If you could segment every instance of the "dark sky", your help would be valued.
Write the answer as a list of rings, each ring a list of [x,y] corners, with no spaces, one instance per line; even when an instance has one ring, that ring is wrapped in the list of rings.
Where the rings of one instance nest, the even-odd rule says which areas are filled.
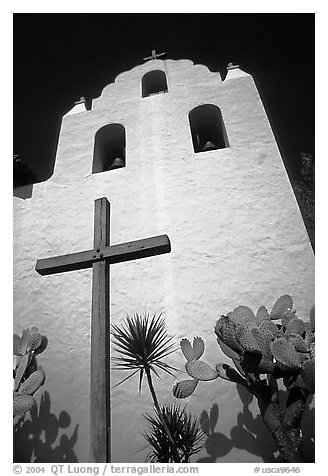
[[[218,13],[206,14],[175,13],[167,14],[110,14],[33,14],[26,14],[14,14],[14,154],[20,154],[31,166],[41,179],[49,178],[53,169],[61,116],[71,108],[81,95],[91,98],[99,96],[103,87],[114,80],[118,74],[142,63],[142,58],[149,55],[154,48],[159,52],[165,51],[168,59],[188,59],[207,66],[210,70],[223,72],[228,62],[234,62],[254,77],[268,114],[289,174],[297,179],[300,168],[300,152],[314,153],[314,14],[222,14]]]

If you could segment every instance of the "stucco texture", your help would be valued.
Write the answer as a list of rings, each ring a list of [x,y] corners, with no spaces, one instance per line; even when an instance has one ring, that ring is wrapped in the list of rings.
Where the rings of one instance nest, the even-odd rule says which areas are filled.
[[[86,270],[42,277],[34,270],[36,259],[92,249],[94,200],[104,196],[111,202],[111,245],[167,233],[173,250],[168,254],[111,266],[111,322],[119,324],[127,314],[163,312],[169,334],[174,335],[177,345],[182,337],[202,336],[206,345],[204,360],[214,365],[220,361],[228,361],[218,347],[213,330],[217,318],[240,304],[247,305],[256,311],[261,304],[270,308],[281,294],[291,294],[299,317],[307,320],[314,303],[314,258],[307,234],[268,120],[252,77],[238,69],[230,71],[223,82],[218,74],[188,60],[153,60],[122,74],[95,99],[90,111],[73,110],[63,118],[54,173],[48,181],[34,185],[32,195],[24,199],[18,189],[14,201],[14,325],[16,333],[28,326],[37,326],[49,339],[48,349],[38,358],[47,376],[44,389],[49,393],[52,413],[58,418],[63,410],[70,416],[70,426],[59,429],[51,448],[61,444],[62,435],[71,437],[77,424],[77,438],[72,451],[79,462],[88,462],[90,326],[92,270]],[[192,461],[225,462],[243,462],[270,461],[275,450],[270,435],[260,420],[254,400],[230,382],[219,380],[199,385],[195,393],[183,402],[196,416],[218,404],[219,416],[214,435],[202,452],[194,457]],[[148,451],[142,435],[147,426],[142,414],[152,411],[152,403],[146,386],[138,393],[138,378],[133,378],[111,391],[112,419],[112,462],[143,462]],[[221,108],[230,147],[198,154],[194,154],[187,113],[200,104],[215,104]],[[98,128],[111,123],[122,123],[126,130],[126,167],[92,175],[94,138]],[[151,69],[165,70],[169,92],[141,98],[141,77]],[[161,404],[176,401],[172,394],[173,377],[164,376],[154,382]],[[168,362],[184,370],[184,358],[179,351],[167,358]],[[111,370],[111,386],[123,378],[123,373]],[[309,411],[304,440],[311,438]],[[305,451],[311,451],[311,441],[305,441]]]

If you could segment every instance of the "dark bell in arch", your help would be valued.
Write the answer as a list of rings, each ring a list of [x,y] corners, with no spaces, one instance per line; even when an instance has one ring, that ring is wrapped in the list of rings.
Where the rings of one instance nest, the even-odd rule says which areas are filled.
[[[206,151],[215,150],[219,148],[213,143],[214,142],[209,141],[207,141],[201,149],[201,152]]]
[[[122,159],[123,158],[118,157],[114,159],[111,164],[110,169],[114,169],[124,167],[124,163]]]

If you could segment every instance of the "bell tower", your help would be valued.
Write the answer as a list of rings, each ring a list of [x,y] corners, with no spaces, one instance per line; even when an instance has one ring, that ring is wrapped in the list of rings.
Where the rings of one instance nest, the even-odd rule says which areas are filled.
[[[214,364],[225,359],[217,345],[213,331],[217,317],[242,304],[257,310],[262,304],[270,308],[280,295],[291,294],[300,317],[307,321],[314,302],[314,258],[310,243],[269,121],[252,77],[237,66],[229,64],[225,77],[189,60],[170,60],[153,51],[144,63],[121,74],[87,107],[86,100],[79,100],[63,118],[53,176],[45,182],[34,185],[32,196],[26,199],[15,197],[14,212],[14,299],[15,331],[19,333],[23,327],[36,326],[46,335],[50,344],[41,362],[47,377],[45,387],[51,398],[51,411],[58,416],[63,409],[69,414],[72,427],[78,424],[76,441],[72,450],[80,463],[88,462],[89,407],[88,403],[90,342],[91,272],[87,269],[43,278],[34,271],[37,258],[76,252],[92,248],[94,200],[105,196],[111,204],[111,244],[164,234],[171,240],[171,253],[135,262],[114,264],[111,273],[111,320],[118,325],[127,313],[162,312],[169,333],[177,338],[201,336],[206,344],[206,360]],[[112,462],[143,462],[147,453],[142,435],[146,424],[142,415],[152,410],[146,388],[138,395],[138,383],[133,378],[112,390]],[[218,430],[228,437],[243,406],[235,386],[222,380],[186,400],[189,409],[198,416],[216,402],[219,406],[221,417]],[[246,449],[233,448],[233,452],[218,458],[217,462],[254,462],[263,460]],[[173,378],[164,377],[154,383],[162,403],[175,402],[172,392]],[[183,360],[178,351],[168,358],[169,363],[183,369]],[[113,386],[123,377],[112,371]],[[264,436],[262,445],[269,444]]]

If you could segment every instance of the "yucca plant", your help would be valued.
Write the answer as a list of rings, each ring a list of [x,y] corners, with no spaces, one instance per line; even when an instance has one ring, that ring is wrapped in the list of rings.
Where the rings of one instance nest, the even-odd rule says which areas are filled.
[[[152,448],[151,452],[148,455],[146,461],[163,463],[164,462],[176,462],[187,463],[192,455],[197,453],[205,444],[205,436],[198,424],[198,420],[191,415],[186,409],[178,404],[164,405],[160,408],[160,414],[156,408],[156,413],[155,417],[149,414],[144,415],[149,425],[149,430],[144,435],[146,440]],[[176,445],[176,450],[179,456],[179,461],[176,461],[175,456],[172,452],[172,447],[168,438],[166,430],[163,426],[162,420],[164,420]]]
[[[173,341],[173,337],[168,335],[165,326],[165,321],[161,314],[151,316],[146,312],[143,317],[137,313],[133,317],[127,316],[122,325],[111,325],[111,333],[114,346],[119,355],[112,358],[116,369],[125,370],[132,370],[130,374],[115,386],[119,385],[139,372],[139,392],[141,392],[141,388],[144,375],[146,375],[148,385],[154,404],[157,413],[170,445],[170,453],[175,462],[180,462],[180,457],[174,440],[165,419],[162,414],[153,383],[152,378],[153,373],[160,378],[157,370],[161,370],[173,376],[172,371],[178,370],[164,362],[163,359],[176,350]]]

